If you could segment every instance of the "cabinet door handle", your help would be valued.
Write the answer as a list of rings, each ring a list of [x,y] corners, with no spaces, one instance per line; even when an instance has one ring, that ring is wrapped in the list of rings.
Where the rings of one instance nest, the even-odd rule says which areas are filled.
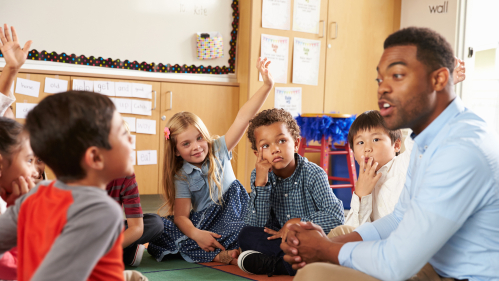
[[[151,109],[154,110],[155,110],[157,106],[157,93],[154,89],[152,92],[154,92],[154,108]]]
[[[330,39],[336,39],[338,36],[338,23],[336,22],[331,22],[330,25]],[[331,33],[332,29],[331,27],[333,23],[334,25],[335,23],[335,34],[333,38],[333,35]]]
[[[324,20],[320,20],[319,23],[322,22],[323,26],[322,35],[318,37],[320,38],[324,38],[325,30],[325,21]]]
[[[173,104],[173,92],[171,91],[166,92],[169,93],[170,93],[170,108],[167,110],[172,110]]]

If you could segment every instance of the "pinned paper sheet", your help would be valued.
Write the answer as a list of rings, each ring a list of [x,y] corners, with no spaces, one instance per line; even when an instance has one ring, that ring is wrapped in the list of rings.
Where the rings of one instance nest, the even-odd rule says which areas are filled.
[[[294,7],[293,14],[294,12],[293,23],[293,31],[298,31],[318,34],[319,30],[321,0],[294,0]]]
[[[46,79],[45,77],[45,83],[44,92],[47,93],[54,94],[58,93],[65,92],[68,90],[68,81],[64,80],[51,78],[47,77]]]
[[[146,84],[133,83],[132,86],[132,97],[151,99],[152,99],[152,85]]]
[[[94,81],[94,92],[109,96],[115,96],[115,84],[114,82],[104,81]]]
[[[116,82],[115,85],[115,93],[117,97],[131,97],[132,95],[132,87],[131,83],[120,82]]]
[[[136,152],[134,149],[131,154],[131,158],[133,159],[132,162],[133,160],[133,165],[136,165]]]
[[[267,28],[286,30],[290,30],[290,14],[291,0],[263,0],[262,7],[262,27]]]
[[[156,133],[156,120],[144,119],[137,119],[136,122],[136,132],[139,133],[147,134],[151,134],[155,135]]]
[[[118,112],[121,113],[127,113],[131,114],[132,112],[132,101],[133,100],[129,99],[111,98],[111,99],[115,105]]]
[[[298,38],[294,37],[294,44],[293,69],[292,82],[296,84],[318,85],[319,75],[320,59],[321,45],[321,41]]]
[[[15,89],[15,93],[26,95],[30,96],[37,97],[39,96],[40,84],[40,82],[25,79],[19,78],[17,78],[17,84]]]
[[[157,150],[144,150],[142,151],[137,151],[137,164],[140,165],[153,165],[157,164]]]
[[[127,122],[128,126],[129,126],[130,132],[135,132],[136,130],[136,118],[134,117],[122,117],[125,122]]]
[[[136,147],[136,135],[131,135],[132,143],[132,147],[135,151]]]
[[[93,81],[86,80],[82,80],[74,79],[73,81],[73,85],[72,90],[79,91],[87,91],[92,92],[94,88],[93,85]]]
[[[301,112],[302,96],[302,88],[298,87],[275,87],[275,99],[274,108],[280,108],[284,109],[290,113],[294,117],[298,116]]]
[[[152,114],[152,110],[151,112],[152,106],[152,102],[136,100],[132,100],[132,114],[142,115],[146,115],[151,116]]]
[[[34,103],[16,103],[16,118],[21,119],[25,119],[29,111],[30,111],[38,104]]]
[[[276,83],[287,83],[288,69],[289,42],[289,37],[274,36],[263,34],[261,36],[261,59],[266,58],[270,60],[269,69]],[[259,75],[259,80],[263,81],[262,77],[263,76]]]

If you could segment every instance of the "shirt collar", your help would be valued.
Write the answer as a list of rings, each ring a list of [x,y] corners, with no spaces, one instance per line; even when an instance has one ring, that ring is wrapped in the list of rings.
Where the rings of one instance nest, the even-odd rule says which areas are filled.
[[[395,157],[380,168],[376,173],[376,174],[381,172],[384,174],[386,174],[382,172],[384,172],[385,172],[391,169],[392,165],[393,165],[394,161],[397,157],[396,155]]]
[[[198,170],[199,171],[203,174],[206,174],[208,171],[208,164],[207,166],[208,161],[206,161],[203,163],[201,168],[198,167],[184,160],[182,168],[181,168],[184,172],[187,175],[191,174],[194,170]]]
[[[414,133],[411,134],[411,137],[418,146],[419,147],[427,147],[433,140],[436,136],[450,120],[458,114],[466,110],[462,101],[459,97],[456,97],[438,117],[427,127],[418,135]]]
[[[299,171],[303,165],[306,160],[307,159],[303,157],[297,153],[294,154],[296,165],[296,166],[295,170],[291,176],[285,179],[281,179],[280,177],[280,180],[290,180],[300,173]],[[278,178],[272,171],[270,174],[274,179]]]

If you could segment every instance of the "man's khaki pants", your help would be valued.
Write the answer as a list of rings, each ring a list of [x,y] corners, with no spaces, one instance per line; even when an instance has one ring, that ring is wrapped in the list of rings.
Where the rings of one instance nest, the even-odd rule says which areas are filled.
[[[294,281],[323,280],[344,280],[355,281],[357,280],[374,281],[380,280],[356,270],[350,268],[328,263],[312,263],[299,270],[295,276]],[[431,265],[428,262],[416,275],[409,279],[411,281],[442,281],[455,280],[451,278],[441,278],[435,271]],[[328,235],[329,238],[346,234],[353,232],[354,228],[350,226],[341,225],[330,231]]]

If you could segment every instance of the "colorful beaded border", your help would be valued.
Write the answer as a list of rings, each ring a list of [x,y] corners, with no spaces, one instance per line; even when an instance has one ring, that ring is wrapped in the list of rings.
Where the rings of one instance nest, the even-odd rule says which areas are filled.
[[[142,71],[166,73],[181,73],[204,74],[224,74],[235,73],[236,44],[239,22],[238,0],[234,0],[231,6],[233,9],[233,17],[230,46],[229,55],[229,67],[225,66],[205,66],[201,65],[197,66],[193,65],[181,65],[177,64],[173,65],[169,64],[165,65],[161,63],[157,64],[144,62],[140,63],[136,61],[131,62],[128,60],[112,60],[111,58],[105,59],[101,57],[96,58],[93,56],[87,57],[83,55],[77,56],[74,54],[68,55],[65,53],[58,54],[54,52],[49,53],[46,51],[31,50],[28,55],[28,60],[50,61],[54,62],[103,67],[121,69],[137,70]],[[2,53],[0,51],[0,57],[3,57]]]

